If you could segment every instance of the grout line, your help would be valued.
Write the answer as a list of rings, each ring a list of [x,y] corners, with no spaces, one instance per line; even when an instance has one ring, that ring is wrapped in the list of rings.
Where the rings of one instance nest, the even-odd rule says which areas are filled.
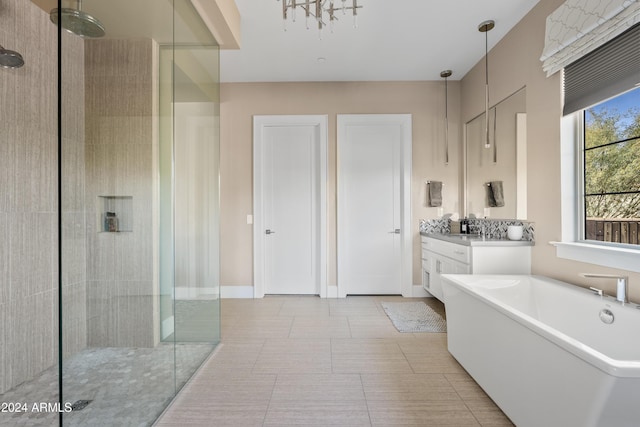
[[[266,344],[267,339],[265,338],[263,338],[262,346],[261,347],[257,354],[255,361],[254,361],[250,371],[249,374],[254,375],[254,370],[256,366],[262,352],[263,351]]]
[[[292,314],[289,327],[289,331],[287,335],[287,338],[292,339],[292,336],[291,336],[296,317],[297,316],[293,315]]]
[[[481,427],[483,425],[482,424],[475,414],[468,405],[466,400],[462,397],[458,391],[448,378],[447,379],[446,373],[442,373],[443,376],[458,396],[461,401],[464,405],[467,410]]]
[[[275,373],[275,378],[271,392],[269,399],[269,402],[265,411],[265,412],[262,424],[264,426],[266,422],[267,416],[269,413],[271,406],[272,401],[276,386],[277,385],[280,374],[281,373],[277,373],[276,375]]]
[[[414,375],[420,374],[422,373],[416,372],[416,371],[411,363],[407,357],[407,353],[403,350],[398,341],[398,338],[395,338],[394,341],[395,343],[398,347],[405,360],[411,369],[411,370]]]
[[[358,373],[359,377],[365,402],[365,404],[367,408],[367,413],[369,420],[369,425],[372,426],[373,424],[371,417],[371,413],[370,411],[369,404],[364,387],[364,383],[362,377],[362,373]]]

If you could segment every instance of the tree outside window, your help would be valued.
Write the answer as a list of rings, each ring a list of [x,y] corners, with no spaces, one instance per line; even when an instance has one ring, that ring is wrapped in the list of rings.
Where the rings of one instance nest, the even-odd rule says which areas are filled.
[[[640,87],[592,107],[584,111],[584,210],[585,214],[584,233],[585,239],[636,245],[640,243]]]

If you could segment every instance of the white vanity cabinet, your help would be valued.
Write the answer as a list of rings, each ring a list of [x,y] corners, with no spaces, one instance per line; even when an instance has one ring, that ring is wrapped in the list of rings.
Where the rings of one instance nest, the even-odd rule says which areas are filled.
[[[436,235],[421,235],[422,273],[422,286],[430,294],[444,302],[441,280],[441,274],[530,274],[531,268],[531,250],[532,242],[499,240],[484,240],[475,236]]]

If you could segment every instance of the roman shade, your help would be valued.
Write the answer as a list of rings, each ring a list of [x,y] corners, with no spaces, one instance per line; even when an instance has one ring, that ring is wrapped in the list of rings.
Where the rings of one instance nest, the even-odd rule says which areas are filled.
[[[640,22],[640,0],[568,0],[547,17],[544,49],[541,58],[544,70],[549,76],[562,69],[612,40],[636,24]]]

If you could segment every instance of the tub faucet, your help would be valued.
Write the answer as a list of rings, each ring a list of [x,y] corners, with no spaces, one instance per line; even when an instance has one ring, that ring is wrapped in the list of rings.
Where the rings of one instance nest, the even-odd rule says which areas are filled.
[[[599,296],[602,297],[604,296],[604,293],[602,289],[600,289],[593,287],[589,287],[589,289]]]
[[[617,279],[616,296],[617,301],[624,303],[629,303],[628,294],[628,276],[608,274],[582,273],[581,276],[588,278],[606,278]]]

